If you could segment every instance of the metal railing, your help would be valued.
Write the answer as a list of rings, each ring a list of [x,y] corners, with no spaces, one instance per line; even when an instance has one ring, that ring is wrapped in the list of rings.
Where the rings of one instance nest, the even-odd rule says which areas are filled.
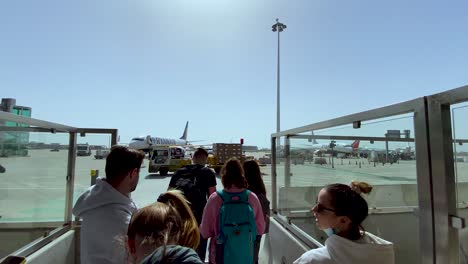
[[[0,111],[0,133],[24,132],[47,133],[56,134],[63,133],[69,135],[68,146],[67,169],[66,175],[65,192],[64,217],[62,222],[23,222],[19,223],[13,222],[8,222],[0,223],[0,230],[18,229],[51,228],[54,226],[61,225],[61,227],[56,228],[31,242],[12,253],[14,255],[26,257],[35,252],[53,240],[67,232],[71,228],[73,219],[72,214],[75,174],[77,141],[77,137],[89,134],[99,134],[110,135],[111,139],[110,145],[117,145],[117,129],[85,128],[80,128],[46,121],[22,116],[15,115],[10,113]],[[20,126],[7,126],[8,122],[16,123]],[[0,137],[0,141],[4,138]]]
[[[291,159],[291,139],[312,139],[353,140],[415,142],[418,203],[419,235],[421,258],[421,263],[458,263],[458,251],[459,245],[457,228],[464,227],[453,223],[463,223],[464,219],[457,217],[456,188],[456,182],[454,174],[453,143],[465,143],[467,139],[453,139],[450,107],[456,103],[468,102],[468,85],[452,90],[399,103],[371,110],[299,127],[278,132],[271,135],[272,162],[272,206],[275,213],[279,213],[277,192],[278,180],[277,162],[279,154],[278,150],[282,151],[284,162],[284,186],[290,186]],[[346,125],[359,129],[362,122],[394,116],[410,113],[413,117],[414,131],[414,138],[391,139],[384,137],[328,135],[303,135],[307,133]],[[287,229],[296,234],[300,238],[304,238],[303,231],[291,224]],[[279,148],[277,139],[284,139],[284,144]],[[282,215],[280,220],[283,225],[288,224]]]

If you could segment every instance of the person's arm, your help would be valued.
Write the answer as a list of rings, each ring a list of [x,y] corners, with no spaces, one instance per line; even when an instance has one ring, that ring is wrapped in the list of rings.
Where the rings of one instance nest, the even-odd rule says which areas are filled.
[[[250,193],[248,200],[254,212],[255,220],[257,228],[257,234],[260,235],[264,233],[265,229],[265,220],[262,208],[260,203],[255,193],[251,192]]]
[[[207,190],[208,196],[209,197],[210,197],[212,193],[216,192],[216,184],[217,186],[216,180],[216,176],[214,172],[210,169],[206,168],[208,169],[205,169],[206,172],[205,177],[208,188]]]
[[[202,221],[200,227],[200,232],[202,236],[206,239],[210,237],[214,237],[216,233],[215,232],[216,229],[218,225],[218,216],[220,205],[223,201],[217,201],[222,199],[220,198],[219,198],[217,194],[212,194],[209,198],[203,212]]]
[[[208,190],[208,197],[211,196],[212,193],[216,192],[216,186],[211,186],[213,187],[209,187]]]
[[[266,216],[269,216],[270,214],[270,202],[264,194],[259,194],[261,195],[257,195],[258,198],[261,204],[263,212]]]
[[[174,189],[176,187],[175,184],[178,177],[177,170],[172,176],[167,190]]]

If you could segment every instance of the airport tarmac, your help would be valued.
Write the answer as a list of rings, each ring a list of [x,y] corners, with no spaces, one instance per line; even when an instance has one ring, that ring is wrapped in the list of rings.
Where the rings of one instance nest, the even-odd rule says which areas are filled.
[[[0,174],[0,222],[62,221],[64,216],[66,183],[67,150],[52,152],[48,150],[29,150],[29,157],[18,157],[0,158],[0,164],[6,168],[6,172]],[[364,159],[334,159],[334,169],[330,164],[324,165],[313,164],[306,161],[303,165],[291,165],[291,171],[290,186],[322,186],[333,182],[349,183],[353,180],[364,181],[374,185],[387,184],[416,184],[416,161],[400,161],[391,165],[373,164]],[[136,191],[132,193],[132,198],[139,207],[143,206],[155,201],[159,194],[165,191],[169,183],[171,174],[167,176],[160,176],[156,174],[149,174],[147,170],[147,161],[146,159],[140,173],[140,181]],[[97,160],[92,156],[77,157],[74,191],[74,202],[90,185],[90,170],[95,169],[99,170],[100,175],[104,177],[105,160]],[[271,167],[268,165],[261,168],[269,197],[271,198]],[[457,163],[458,181],[468,181],[468,163]],[[278,188],[285,186],[284,171],[284,163],[280,163],[277,168],[278,180]],[[218,189],[222,188],[221,180],[217,177]]]

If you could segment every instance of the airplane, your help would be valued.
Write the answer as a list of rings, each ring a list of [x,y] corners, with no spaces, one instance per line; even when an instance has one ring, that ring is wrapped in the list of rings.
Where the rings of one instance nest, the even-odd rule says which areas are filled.
[[[312,146],[312,148],[319,146],[314,152],[314,154],[319,156],[325,153],[331,153],[332,149],[337,156],[348,156],[357,152],[359,149],[360,140],[355,140],[352,144],[348,144],[333,142],[333,141],[329,144],[317,144]],[[331,143],[333,143],[333,148],[331,144]]]
[[[340,143],[333,140],[330,143],[326,144],[321,144],[317,142],[315,138],[313,139],[309,139],[309,142],[312,142],[312,145],[308,145],[309,148],[314,150],[314,155],[320,156],[325,153],[331,153],[332,149],[337,156],[347,156],[358,153],[359,148],[360,140],[355,140],[352,144]],[[314,135],[313,133],[312,131],[312,135]]]
[[[188,123],[189,123],[187,120],[185,128],[182,135],[179,139],[174,139],[157,137],[153,137],[150,135],[145,136],[147,137],[138,137],[132,138],[129,144],[129,147],[134,149],[141,150],[148,153],[152,146],[159,145],[185,146],[189,144],[190,141],[187,140]]]

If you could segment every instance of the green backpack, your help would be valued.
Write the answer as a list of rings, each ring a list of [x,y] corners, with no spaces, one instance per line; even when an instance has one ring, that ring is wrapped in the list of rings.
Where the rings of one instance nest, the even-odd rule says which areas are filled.
[[[255,218],[253,210],[248,201],[250,190],[245,190],[238,193],[232,193],[221,191],[217,191],[217,194],[222,198],[223,202],[219,212],[219,233],[216,239],[216,264],[236,264],[240,263],[245,264],[249,264],[253,263],[254,255],[254,244],[257,234]]]

